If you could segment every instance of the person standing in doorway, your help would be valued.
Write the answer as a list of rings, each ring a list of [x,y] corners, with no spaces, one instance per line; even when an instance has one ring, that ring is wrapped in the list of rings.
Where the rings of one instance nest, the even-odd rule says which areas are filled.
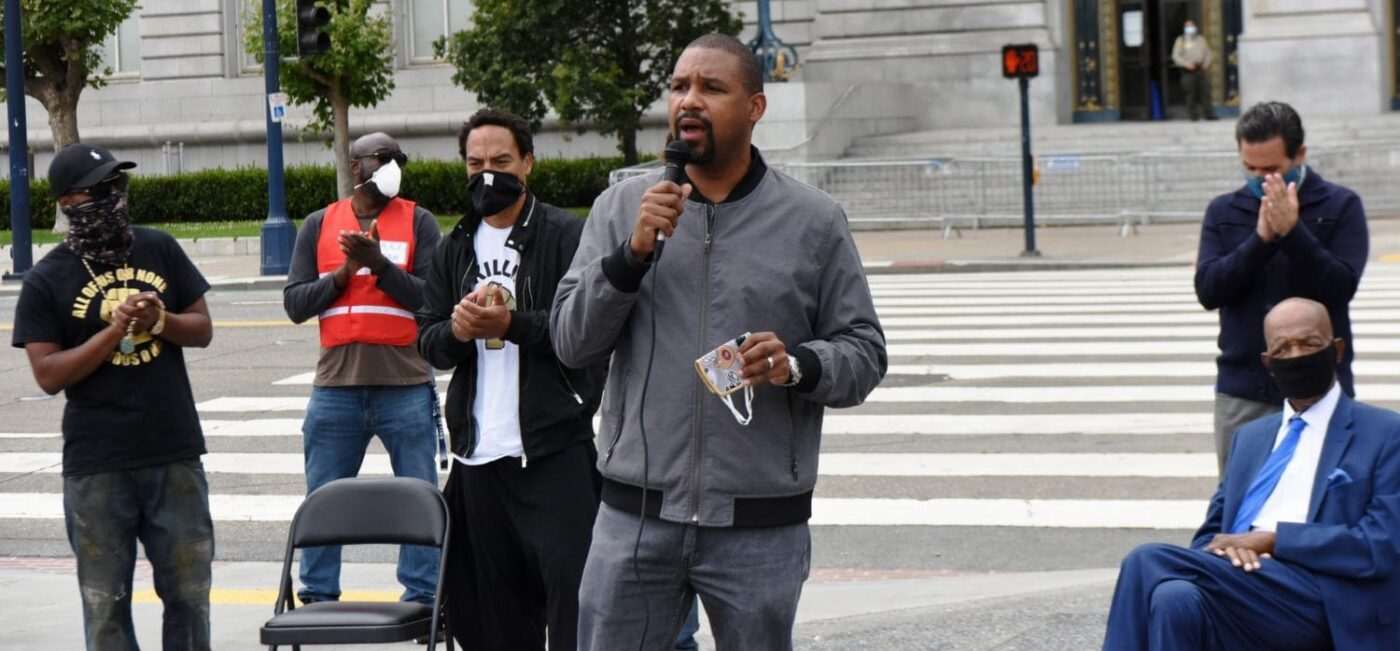
[[[1211,95],[1208,76],[1213,57],[1209,44],[1200,34],[1194,21],[1189,19],[1185,22],[1182,35],[1177,38],[1172,49],[1172,61],[1182,69],[1181,81],[1184,89],[1186,102],[1191,119],[1197,121],[1204,117],[1209,120],[1217,119],[1211,104]]]

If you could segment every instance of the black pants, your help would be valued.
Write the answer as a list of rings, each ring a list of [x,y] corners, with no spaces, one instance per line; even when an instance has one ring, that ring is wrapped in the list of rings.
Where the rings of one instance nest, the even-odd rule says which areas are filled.
[[[544,651],[547,636],[549,650],[577,649],[578,595],[600,497],[600,478],[596,470],[597,452],[591,442],[581,442],[551,456],[531,460],[523,469],[519,458],[507,458],[482,466],[454,465],[444,490],[452,512],[453,529],[445,577],[447,611],[453,636],[464,648],[476,651]]]
[[[1181,82],[1184,89],[1186,102],[1191,119],[1196,120],[1203,117],[1214,119],[1215,115],[1211,104],[1211,95],[1208,77],[1208,71],[1204,70],[1191,71],[1183,70],[1181,78]]]

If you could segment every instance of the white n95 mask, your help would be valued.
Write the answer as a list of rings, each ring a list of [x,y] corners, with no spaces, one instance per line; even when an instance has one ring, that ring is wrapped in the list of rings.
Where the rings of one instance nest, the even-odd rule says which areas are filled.
[[[695,361],[695,368],[709,391],[720,397],[740,425],[745,426],[749,425],[753,417],[752,403],[753,395],[753,386],[745,384],[742,377],[743,361],[739,350],[750,333],[745,333],[734,339],[721,345]],[[731,395],[741,389],[744,391],[746,416],[740,413],[734,405]]]
[[[402,169],[395,160],[391,160],[375,171],[367,183],[373,183],[380,194],[387,198],[393,198],[397,196],[400,190],[402,177]]]

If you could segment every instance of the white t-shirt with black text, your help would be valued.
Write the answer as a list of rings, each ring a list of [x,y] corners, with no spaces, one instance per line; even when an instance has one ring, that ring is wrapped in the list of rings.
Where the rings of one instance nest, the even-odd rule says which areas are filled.
[[[520,358],[518,346],[502,338],[503,347],[489,348],[486,340],[479,339],[474,342],[477,348],[476,389],[473,405],[473,414],[478,430],[478,442],[472,456],[465,461],[469,465],[482,465],[507,457],[520,457],[524,454],[519,417]],[[520,259],[519,253],[506,245],[513,228],[495,228],[483,221],[477,231],[474,240],[477,267],[472,285],[474,291],[492,283],[499,284],[504,288],[509,309],[514,310],[516,305],[516,277]]]

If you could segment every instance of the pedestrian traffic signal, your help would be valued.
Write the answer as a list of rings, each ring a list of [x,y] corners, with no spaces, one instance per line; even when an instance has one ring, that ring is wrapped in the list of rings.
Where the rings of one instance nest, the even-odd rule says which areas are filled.
[[[1034,44],[1014,44],[1004,46],[1002,52],[1002,66],[1003,76],[1008,79],[1021,78],[1032,78],[1039,75],[1038,46]]]
[[[297,0],[297,9],[296,16],[297,20],[298,54],[302,57],[309,57],[324,53],[331,48],[331,38],[325,29],[331,18],[330,11],[323,6],[318,6],[316,0]]]

